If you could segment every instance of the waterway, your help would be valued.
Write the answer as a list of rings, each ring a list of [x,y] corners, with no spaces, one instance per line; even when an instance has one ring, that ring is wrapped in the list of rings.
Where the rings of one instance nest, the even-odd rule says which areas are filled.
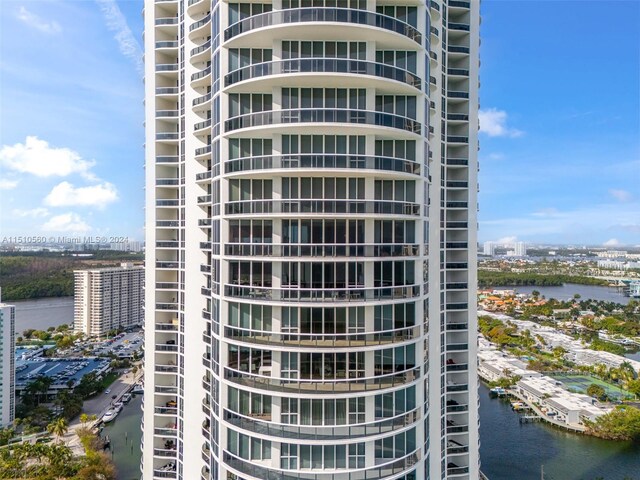
[[[624,442],[612,442],[566,432],[541,423],[519,424],[518,415],[512,411],[509,403],[503,400],[491,398],[487,387],[480,385],[480,432],[481,444],[480,453],[483,472],[492,480],[538,480],[543,465],[546,480],[596,480],[599,476],[606,480],[622,480],[626,477],[640,479],[640,446]],[[124,408],[115,421],[105,427],[102,435],[110,435],[113,448],[113,459],[117,467],[119,480],[131,480],[139,478],[141,432],[140,428],[141,414],[141,397],[136,397]]]
[[[623,442],[613,442],[582,435],[569,433],[542,423],[519,424],[519,415],[512,411],[509,403],[505,400],[490,398],[488,388],[481,384],[479,393],[480,397],[480,436],[481,442],[480,455],[483,472],[492,480],[537,480],[541,478],[541,469],[543,465],[545,480],[595,480],[599,478],[606,480],[622,480],[626,478],[640,479],[640,445]]]
[[[57,327],[62,324],[72,324],[74,315],[74,301],[73,297],[52,297],[38,299],[7,302],[8,304],[15,305],[16,309],[15,318],[15,327],[16,335],[20,335],[24,330],[28,329],[45,330],[50,327]]]
[[[136,395],[132,399],[123,409],[114,421],[106,425],[101,434],[103,437],[108,435],[111,442],[111,454],[117,470],[117,480],[139,480],[141,476],[140,468],[141,454],[140,450],[142,434],[141,427],[142,409],[141,411],[142,396]]]
[[[494,287],[497,289],[514,289],[519,293],[525,293],[530,294],[535,290],[539,291],[546,299],[552,298],[565,301],[573,298],[574,294],[579,294],[582,299],[592,299],[602,301],[614,302],[622,304],[629,304],[630,298],[622,295],[622,290],[614,287],[599,286],[570,284],[564,284],[561,286],[551,286],[547,287],[541,286],[524,286]]]

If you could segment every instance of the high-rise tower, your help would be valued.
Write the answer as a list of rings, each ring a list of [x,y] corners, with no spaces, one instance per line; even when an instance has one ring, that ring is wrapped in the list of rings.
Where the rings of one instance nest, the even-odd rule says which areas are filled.
[[[146,121],[146,332],[143,472],[145,480],[158,478],[246,480],[477,479],[479,474],[475,315],[479,2],[395,0],[288,0],[229,2],[210,0],[145,0]]]
[[[0,299],[0,429],[11,425],[15,417],[15,306],[2,303]]]

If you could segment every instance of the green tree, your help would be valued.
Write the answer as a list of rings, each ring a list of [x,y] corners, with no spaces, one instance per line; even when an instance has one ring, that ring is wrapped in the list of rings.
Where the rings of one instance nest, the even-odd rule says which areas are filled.
[[[634,379],[636,380],[632,380],[627,383],[627,388],[629,392],[633,394],[637,397],[640,397],[640,379]]]
[[[67,421],[63,418],[58,418],[47,426],[47,431],[52,434],[56,436],[60,443],[62,437],[67,433],[68,429],[68,425]]]
[[[609,413],[599,417],[594,421],[585,421],[586,426],[591,434],[602,438],[614,440],[628,440],[640,442],[640,410],[631,406],[618,406]]]
[[[7,427],[3,429],[0,429],[0,446],[7,445],[10,439],[11,440],[15,435],[15,430],[11,427]]]
[[[567,352],[567,350],[561,346],[558,346],[552,349],[554,350],[552,351],[553,355],[556,359],[562,359]]]
[[[605,390],[602,386],[596,384],[592,384],[587,388],[586,393],[590,396],[599,399],[604,399],[606,395],[606,391]]]

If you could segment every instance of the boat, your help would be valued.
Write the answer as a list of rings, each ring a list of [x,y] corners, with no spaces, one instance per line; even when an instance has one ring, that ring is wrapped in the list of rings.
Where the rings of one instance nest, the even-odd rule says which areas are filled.
[[[117,416],[119,412],[120,411],[112,410],[114,409],[110,409],[103,415],[102,420],[103,423],[108,423],[114,420]]]
[[[125,405],[126,404],[131,400],[132,396],[130,393],[125,393],[122,397],[122,401]]]
[[[113,409],[118,413],[122,410],[124,405],[123,404],[122,402],[117,402],[113,404]]]
[[[135,384],[132,389],[131,392],[133,394],[143,394],[144,392],[144,390],[143,385],[139,384]]]
[[[511,405],[513,410],[517,412],[517,411],[521,411],[525,409],[526,408],[525,405],[521,402],[513,402]]]
[[[495,387],[490,389],[490,394],[491,394],[498,397],[505,396],[507,392],[506,391],[504,388],[500,387]]]

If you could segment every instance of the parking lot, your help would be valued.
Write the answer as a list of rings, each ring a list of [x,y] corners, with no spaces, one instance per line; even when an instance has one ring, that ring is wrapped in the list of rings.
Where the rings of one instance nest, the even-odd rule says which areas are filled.
[[[44,376],[51,378],[52,382],[51,388],[62,387],[67,388],[67,386],[72,380],[76,384],[88,373],[93,372],[99,375],[109,370],[109,360],[105,359],[89,357],[85,358],[71,358],[47,359],[40,357],[34,359],[16,361],[16,389],[20,390],[37,377]]]
[[[139,330],[137,331],[122,333],[111,339],[103,341],[94,346],[93,355],[107,355],[111,353],[120,358],[132,358],[135,351],[140,357],[144,336],[143,331]]]

